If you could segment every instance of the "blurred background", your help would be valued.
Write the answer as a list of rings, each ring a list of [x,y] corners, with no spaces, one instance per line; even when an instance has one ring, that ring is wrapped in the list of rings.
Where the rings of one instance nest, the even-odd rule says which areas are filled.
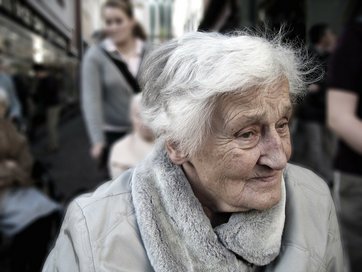
[[[105,22],[102,12],[102,6],[106,0],[0,0],[0,72],[12,81],[12,87],[18,102],[18,113],[8,115],[17,131],[26,140],[32,161],[31,177],[33,186],[54,205],[54,211],[59,211],[60,219],[65,205],[76,195],[93,189],[109,177],[109,173],[100,167],[99,161],[90,154],[91,146],[81,108],[82,62],[87,49],[103,40]],[[272,29],[277,29],[283,24],[287,30],[286,40],[291,41],[299,47],[309,48],[317,43],[328,33],[326,52],[330,53],[345,24],[354,13],[357,1],[338,0],[143,0],[127,1],[133,5],[133,15],[145,32],[147,43],[159,44],[190,31],[215,31],[223,33],[246,28],[255,28],[266,23]],[[307,139],[300,129],[305,116],[300,116],[296,111],[297,121],[292,124],[293,141],[296,149],[293,160],[315,170],[332,186],[332,161],[334,152],[335,138],[331,133],[323,134],[323,144],[328,142],[328,157],[324,166],[310,165],[306,159],[311,154],[303,154],[305,147],[303,140]],[[0,233],[0,271],[10,271],[12,255],[20,246],[13,248],[14,236]],[[58,220],[51,220],[52,232],[45,240],[48,245],[57,230]],[[315,25],[319,26],[317,34],[311,35],[310,30]],[[321,105],[324,112],[325,99],[323,94]],[[40,80],[45,77],[49,79],[44,83]],[[45,84],[47,90],[38,86]],[[324,126],[325,120],[319,122]],[[317,36],[315,41],[310,40]]]
[[[47,65],[58,79],[61,94],[60,140],[63,144],[59,154],[44,157],[44,161],[52,167],[51,171],[60,191],[66,195],[70,195],[80,187],[93,186],[99,180],[95,172],[92,177],[87,170],[87,176],[83,176],[84,172],[82,163],[86,163],[90,156],[80,157],[75,152],[87,152],[88,144],[79,113],[80,79],[79,69],[83,54],[88,46],[93,42],[92,34],[102,30],[103,24],[101,13],[102,0],[0,0],[0,50],[5,68],[15,79],[19,99],[23,107],[22,111],[25,119],[29,117],[28,112],[33,105],[28,105],[32,90],[33,67],[34,63]],[[133,1],[135,17],[145,29],[149,41],[159,43],[181,35],[186,32],[198,30],[199,26],[203,29],[213,29],[225,32],[246,27],[252,27],[266,21],[270,26],[277,26],[286,23],[292,37],[298,39],[299,43],[307,43],[307,31],[314,23],[327,23],[336,34],[342,29],[344,19],[349,13],[348,6],[349,0],[241,0],[235,1],[171,0]],[[42,126],[42,113],[39,112],[31,141],[37,149],[46,136]],[[62,160],[62,154],[68,146],[70,153]],[[207,7],[212,5],[213,9],[205,14]],[[44,154],[38,154],[42,159]]]

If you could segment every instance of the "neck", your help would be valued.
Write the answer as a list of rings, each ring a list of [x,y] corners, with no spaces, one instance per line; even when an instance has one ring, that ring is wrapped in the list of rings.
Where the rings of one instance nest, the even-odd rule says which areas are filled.
[[[131,53],[135,50],[136,44],[136,39],[133,37],[131,37],[123,42],[116,44],[116,46],[119,51],[122,55],[128,55],[133,54]]]
[[[218,213],[212,210],[205,206],[202,206],[204,211],[204,212],[209,219],[212,226],[214,228],[218,226],[228,222],[230,217],[232,213]]]
[[[191,162],[187,161],[182,166],[183,171],[186,177],[189,182],[194,193],[196,197],[200,202],[203,208],[205,214],[209,219],[213,227],[226,223],[231,215],[231,213],[223,212],[218,212],[212,204],[212,197],[207,195],[207,192],[203,189],[198,175],[194,167]]]
[[[200,202],[203,207],[205,213],[208,217],[209,219],[213,218],[213,217],[215,213],[214,209],[210,204],[211,201],[209,201],[210,197],[207,196],[205,190],[203,190],[202,185],[200,181],[200,179],[192,163],[188,161],[182,164],[182,169],[195,195]]]

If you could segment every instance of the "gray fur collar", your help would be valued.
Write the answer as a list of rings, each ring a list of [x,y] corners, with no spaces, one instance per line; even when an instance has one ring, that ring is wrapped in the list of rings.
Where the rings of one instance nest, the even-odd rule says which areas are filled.
[[[282,186],[282,198],[279,204],[269,210],[262,212],[252,211],[244,213],[233,213],[228,222],[213,229],[200,203],[194,194],[181,168],[171,162],[163,148],[156,148],[151,155],[140,165],[135,169],[132,179],[132,194],[137,220],[144,245],[149,259],[155,271],[165,272],[174,271],[250,271],[251,267],[246,262],[259,266],[267,265],[279,255],[281,240],[285,219],[285,185],[283,179]]]

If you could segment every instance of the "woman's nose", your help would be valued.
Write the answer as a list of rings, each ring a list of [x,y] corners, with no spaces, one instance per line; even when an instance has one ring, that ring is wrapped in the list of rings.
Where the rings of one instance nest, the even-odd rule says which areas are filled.
[[[274,170],[281,170],[285,168],[287,164],[288,159],[285,151],[283,146],[282,137],[274,130],[269,132],[262,138],[261,145],[261,154],[258,163],[261,165],[267,166]]]

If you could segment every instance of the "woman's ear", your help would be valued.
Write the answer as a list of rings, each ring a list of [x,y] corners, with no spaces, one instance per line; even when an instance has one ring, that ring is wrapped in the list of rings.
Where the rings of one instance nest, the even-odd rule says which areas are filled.
[[[177,144],[173,142],[166,142],[166,150],[168,154],[169,157],[173,163],[177,165],[181,165],[187,161],[187,155],[183,152],[179,150]]]

